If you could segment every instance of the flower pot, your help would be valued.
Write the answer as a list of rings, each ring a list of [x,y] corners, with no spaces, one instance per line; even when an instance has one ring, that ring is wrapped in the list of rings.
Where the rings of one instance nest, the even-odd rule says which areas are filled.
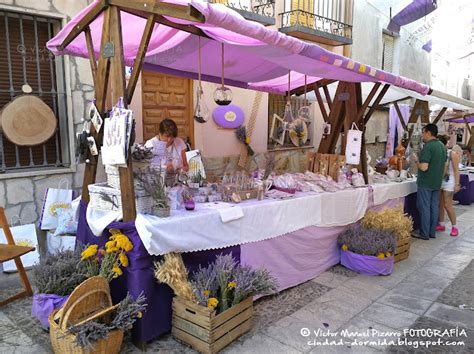
[[[55,310],[61,308],[67,300],[69,296],[61,296],[53,294],[36,293],[33,295],[33,299],[31,313],[33,317],[39,320],[43,328],[49,328],[48,316]]]
[[[356,272],[361,274],[372,275],[389,275],[393,272],[394,262],[394,257],[392,256],[381,259],[374,256],[364,255],[354,253],[349,251],[345,251],[341,250],[341,264],[346,267]]]
[[[153,214],[159,217],[169,217],[170,215],[170,207],[165,208],[159,207],[153,207]]]

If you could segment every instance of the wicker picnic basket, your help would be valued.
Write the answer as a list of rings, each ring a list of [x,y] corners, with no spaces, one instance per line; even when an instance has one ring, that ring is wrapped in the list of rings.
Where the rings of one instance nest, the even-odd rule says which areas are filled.
[[[117,211],[122,210],[122,206],[121,193],[120,189],[113,188],[106,183],[98,183],[96,184],[92,184],[88,186],[90,196],[90,200],[89,204],[91,208],[106,211]],[[153,206],[155,204],[153,199],[149,194],[142,190],[135,190],[136,211],[143,214],[151,214]]]
[[[119,167],[111,165],[106,165],[105,170],[107,178],[106,180],[108,185],[113,188],[120,190],[120,186]],[[150,169],[147,168],[149,165],[145,163],[134,162],[133,169],[135,174],[137,172],[148,174],[149,173],[159,173],[160,171],[157,169],[150,168]],[[143,189],[140,183],[135,176],[134,181],[135,191]],[[161,171],[163,178],[165,178],[166,171],[165,168]]]
[[[118,305],[113,306],[111,298],[109,285],[105,278],[96,276],[88,279],[76,287],[62,308],[53,312],[49,317],[51,343],[55,353],[82,354],[90,353],[95,354],[112,354],[119,353],[123,340],[123,331],[119,330],[113,330],[106,337],[95,342],[92,349],[80,347],[75,344],[75,335],[69,333],[67,329],[72,326],[77,325],[94,320],[108,320],[108,316],[116,309]]]

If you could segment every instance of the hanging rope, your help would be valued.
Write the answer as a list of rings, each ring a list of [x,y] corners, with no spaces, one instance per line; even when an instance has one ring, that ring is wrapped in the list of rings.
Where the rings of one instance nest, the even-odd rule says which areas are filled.
[[[199,94],[202,92],[201,79],[201,38],[202,37],[198,36],[198,70]]]
[[[222,89],[224,89],[224,43],[222,43],[221,46],[221,79]]]
[[[304,105],[307,105],[306,95],[307,93],[307,77],[305,74],[304,79],[304,83],[305,81],[304,86]]]
[[[287,99],[287,103],[290,103],[290,95],[291,85],[290,87],[291,81],[291,70],[289,70],[288,75],[288,84]]]

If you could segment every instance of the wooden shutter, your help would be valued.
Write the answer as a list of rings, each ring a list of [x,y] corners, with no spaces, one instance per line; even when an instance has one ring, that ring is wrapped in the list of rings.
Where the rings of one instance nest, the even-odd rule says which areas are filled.
[[[314,14],[314,0],[291,0],[291,11],[293,11],[290,17],[290,22],[292,26],[298,24],[304,26],[314,28],[314,16],[308,14]],[[300,11],[294,11],[296,10],[302,10]]]

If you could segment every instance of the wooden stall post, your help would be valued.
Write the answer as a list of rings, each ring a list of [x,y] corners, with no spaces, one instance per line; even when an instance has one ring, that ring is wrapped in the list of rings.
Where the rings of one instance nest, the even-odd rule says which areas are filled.
[[[109,6],[110,18],[110,41],[113,45],[114,51],[113,55],[110,60],[111,64],[111,79],[112,101],[117,102],[123,98],[124,109],[128,107],[128,100],[126,88],[125,68],[123,51],[122,30],[120,10],[117,6]],[[136,214],[135,193],[134,189],[133,170],[131,155],[131,148],[129,147],[127,162],[127,167],[119,167],[123,220],[125,222],[135,220]]]

